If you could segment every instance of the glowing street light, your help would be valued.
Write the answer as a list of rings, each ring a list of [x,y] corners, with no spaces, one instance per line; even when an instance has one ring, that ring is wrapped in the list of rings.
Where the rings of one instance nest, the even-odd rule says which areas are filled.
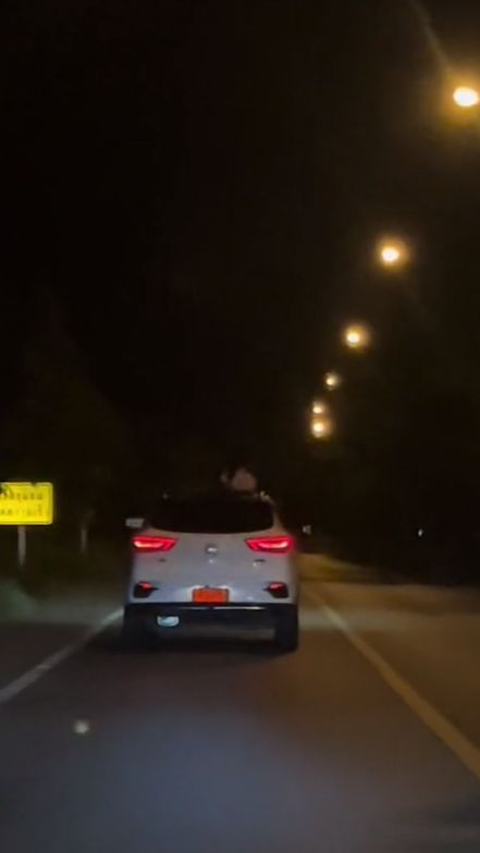
[[[453,99],[457,106],[463,109],[470,109],[479,105],[480,101],[480,95],[477,89],[470,86],[463,85],[456,88],[453,93]]]
[[[361,350],[369,345],[371,337],[369,329],[364,324],[352,324],[345,328],[342,335],[344,344],[350,349],[355,350]]]
[[[405,243],[399,240],[382,240],[377,247],[377,256],[380,263],[387,268],[396,269],[404,265],[409,260],[409,252]]]
[[[327,405],[323,401],[319,400],[315,400],[312,404],[312,413],[315,415],[325,415],[327,412]]]
[[[328,418],[324,417],[315,417],[311,423],[311,430],[312,436],[316,439],[328,439],[331,435],[333,431],[333,427],[332,423]]]
[[[401,257],[400,250],[395,246],[386,246],[381,250],[381,255],[382,259],[385,264],[390,265],[398,263]]]
[[[362,335],[360,330],[355,328],[350,328],[345,335],[345,340],[348,346],[354,348],[359,347],[362,342]]]
[[[341,376],[337,373],[332,371],[325,374],[324,381],[325,387],[330,391],[336,390],[340,386],[342,381]]]

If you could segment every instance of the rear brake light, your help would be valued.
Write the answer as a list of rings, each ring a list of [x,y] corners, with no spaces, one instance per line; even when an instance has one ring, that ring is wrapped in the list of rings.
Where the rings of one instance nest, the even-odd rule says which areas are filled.
[[[178,541],[174,538],[170,537],[148,535],[133,536],[132,543],[133,547],[136,551],[143,552],[167,552],[172,550]]]
[[[294,540],[292,536],[286,535],[281,536],[265,537],[247,539],[246,541],[249,548],[255,552],[261,553],[282,554],[287,554],[292,552],[294,548]]]

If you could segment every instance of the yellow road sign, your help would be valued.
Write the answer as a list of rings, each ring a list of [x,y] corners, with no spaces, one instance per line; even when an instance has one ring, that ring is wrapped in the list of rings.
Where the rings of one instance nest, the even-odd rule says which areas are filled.
[[[22,526],[27,525],[51,525],[53,521],[53,483],[3,482],[0,486],[0,525]]]

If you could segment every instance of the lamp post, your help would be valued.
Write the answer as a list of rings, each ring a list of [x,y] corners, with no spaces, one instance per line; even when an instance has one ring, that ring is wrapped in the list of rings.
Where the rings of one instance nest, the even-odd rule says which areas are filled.
[[[348,324],[342,332],[342,339],[345,346],[351,350],[358,351],[364,350],[370,343],[371,339],[371,335],[370,331],[366,325],[362,323]]]

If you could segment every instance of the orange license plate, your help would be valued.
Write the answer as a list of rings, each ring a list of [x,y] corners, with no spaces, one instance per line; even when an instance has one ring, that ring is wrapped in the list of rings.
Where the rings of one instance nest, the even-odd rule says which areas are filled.
[[[194,603],[211,604],[220,604],[228,602],[229,598],[229,589],[215,588],[203,587],[205,588],[198,588],[193,590],[192,599]]]

